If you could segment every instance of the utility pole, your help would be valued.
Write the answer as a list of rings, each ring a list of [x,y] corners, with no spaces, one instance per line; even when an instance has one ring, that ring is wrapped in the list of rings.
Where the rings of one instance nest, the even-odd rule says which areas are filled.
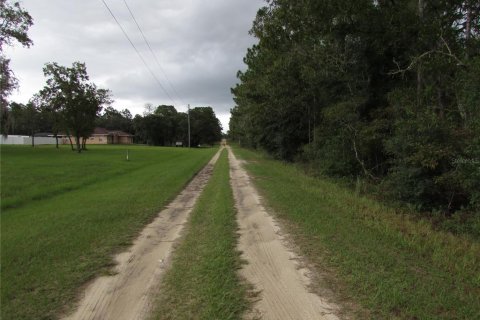
[[[190,106],[188,103],[188,110],[187,114],[188,122],[188,145],[189,149],[191,147],[190,132]]]

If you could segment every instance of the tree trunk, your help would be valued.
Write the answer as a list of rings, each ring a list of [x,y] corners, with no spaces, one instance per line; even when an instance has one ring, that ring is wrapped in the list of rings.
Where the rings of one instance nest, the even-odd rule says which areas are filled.
[[[439,113],[439,117],[442,119],[444,119],[445,109],[444,98],[444,94],[443,90],[439,87],[437,89],[437,94]]]
[[[467,60],[470,58],[470,53],[469,53],[471,33],[472,10],[472,8],[471,1],[467,1],[466,3],[467,9],[465,25],[465,56]]]
[[[418,14],[421,19],[423,19],[424,11],[424,0],[418,0]]]
[[[56,143],[56,147],[58,150],[59,146],[58,139],[58,134],[55,134]]]
[[[355,155],[356,159],[361,166],[363,170],[366,177],[370,177],[373,180],[379,180],[374,176],[367,170],[363,161],[359,156],[358,151],[356,145],[356,135],[352,138],[353,148]]]
[[[70,140],[71,150],[74,151],[73,143],[71,137],[70,133],[69,135],[68,133],[69,142]]]
[[[471,6],[470,1],[467,1],[466,3],[467,9],[466,24],[465,33],[465,37],[467,44],[467,46],[471,36],[471,26],[472,14],[472,10]]]
[[[416,94],[417,106],[420,106],[421,102],[421,98],[422,82],[422,78],[423,78],[421,62],[418,63],[417,72],[417,83]]]
[[[421,102],[421,94],[423,78],[422,67],[421,61],[418,62],[417,71],[417,94],[416,92],[417,98],[417,106],[419,106]],[[418,0],[418,15],[421,21],[423,20],[424,14],[424,0]]]
[[[80,137],[80,135],[78,134],[76,134],[76,148],[78,149],[76,149],[78,153],[81,153]]]
[[[314,97],[313,114],[313,126],[312,139],[315,144],[315,137],[316,121],[316,109],[317,111],[316,102],[316,96],[314,93],[313,99]]]
[[[308,142],[310,145],[311,141],[311,122],[310,109],[310,105],[307,105],[307,110],[308,126]]]
[[[33,130],[32,132],[32,147],[36,146],[35,145],[35,136]]]

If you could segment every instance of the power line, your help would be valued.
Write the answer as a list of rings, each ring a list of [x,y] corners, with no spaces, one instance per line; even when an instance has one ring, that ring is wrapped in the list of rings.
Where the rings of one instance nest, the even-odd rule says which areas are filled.
[[[170,87],[176,95],[180,101],[184,104],[179,93],[177,91],[169,79],[166,73],[159,62],[159,61],[149,42],[136,19],[133,13],[127,3],[126,0],[123,0],[123,1],[131,16],[142,36],[144,40],[144,41],[149,49],[161,72],[162,72],[170,86]]]
[[[176,105],[176,103],[174,100],[167,91],[153,72],[145,60],[128,35],[111,10],[105,1],[106,0],[101,0],[123,33],[145,66],[157,83],[170,100]]]

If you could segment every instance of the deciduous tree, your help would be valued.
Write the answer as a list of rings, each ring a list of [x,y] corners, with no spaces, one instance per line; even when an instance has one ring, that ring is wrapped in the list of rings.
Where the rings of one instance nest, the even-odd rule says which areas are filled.
[[[54,107],[61,114],[65,129],[72,133],[76,141],[76,150],[81,153],[82,147],[81,138],[88,138],[93,131],[95,126],[95,120],[101,110],[103,105],[109,105],[111,102],[109,90],[103,89],[98,89],[94,83],[89,82],[89,78],[84,63],[74,62],[71,67],[67,67],[61,66],[56,63],[47,63],[44,69],[44,74],[47,78],[47,86],[39,93],[44,99],[44,103]]]
[[[3,46],[6,45],[12,46],[15,41],[26,47],[30,47],[33,42],[28,36],[27,32],[29,28],[33,23],[32,17],[20,6],[19,2],[10,3],[5,0],[0,0],[0,106],[1,128],[2,134],[7,134],[9,125],[8,118],[8,111],[7,107],[8,103],[7,98],[18,85],[18,82],[13,72],[10,68],[10,60],[5,55],[3,51]]]

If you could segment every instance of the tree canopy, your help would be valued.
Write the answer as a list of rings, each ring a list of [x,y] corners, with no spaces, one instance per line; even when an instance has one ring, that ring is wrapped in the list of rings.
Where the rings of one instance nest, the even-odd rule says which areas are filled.
[[[176,110],[174,106],[168,105],[160,105],[151,112],[144,113],[144,116],[137,115],[134,119],[134,128],[137,140],[144,143],[152,145],[171,146],[180,141],[184,146],[188,146],[188,114]],[[211,107],[196,107],[190,110],[191,145],[196,146],[205,144],[211,145],[220,140],[222,128],[219,121]]]
[[[133,123],[133,119],[132,115],[128,109],[124,109],[119,111],[110,106],[109,106],[104,109],[102,114],[96,119],[96,126],[99,127],[105,128],[109,130],[120,130],[129,133],[134,134]]]
[[[103,105],[107,105],[111,103],[109,90],[103,89],[98,89],[94,83],[89,82],[89,78],[84,63],[74,62],[71,67],[65,67],[55,63],[46,63],[44,70],[44,74],[47,78],[47,85],[38,93],[38,100],[40,105],[47,106],[54,112],[58,112],[61,116],[64,128],[76,139],[76,150],[81,153],[81,138],[85,139],[89,137],[95,128],[95,121],[101,110]]]
[[[480,205],[480,173],[478,169],[480,160],[479,104],[480,98],[480,3],[476,1],[440,1],[428,0],[390,1],[272,0],[257,13],[251,32],[260,41],[247,51],[244,61],[248,69],[237,74],[240,82],[232,91],[236,105],[231,111],[230,136],[245,145],[264,149],[279,159],[305,161],[321,173],[341,177],[363,177],[380,186],[384,194],[408,202],[420,209],[439,209],[447,213],[463,207]]]
[[[7,134],[9,125],[9,116],[7,107],[8,103],[7,98],[18,85],[18,82],[13,72],[10,68],[10,60],[5,55],[3,51],[4,45],[12,46],[15,41],[26,47],[30,47],[33,43],[27,34],[28,30],[33,23],[32,17],[22,8],[18,2],[10,3],[5,0],[0,0],[0,106],[1,128],[2,134]]]

